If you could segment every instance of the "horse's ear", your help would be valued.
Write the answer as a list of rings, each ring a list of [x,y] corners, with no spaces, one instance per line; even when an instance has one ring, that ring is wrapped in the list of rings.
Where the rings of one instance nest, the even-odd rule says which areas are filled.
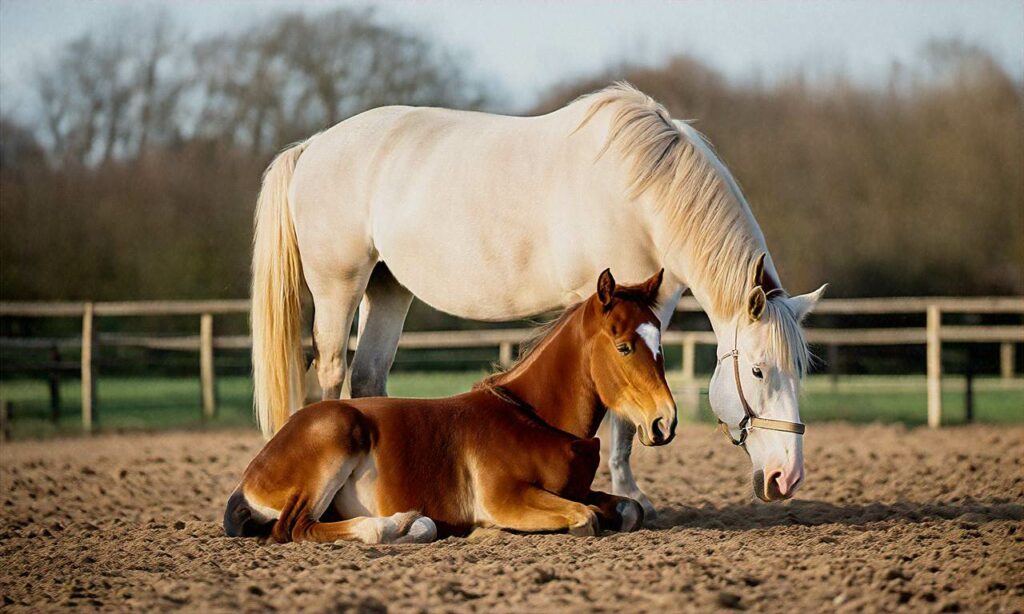
[[[765,261],[767,253],[762,251],[755,263],[751,280],[751,287],[765,287]]]
[[[661,285],[663,281],[664,270],[663,267],[660,271],[641,284],[641,288],[647,299],[647,302],[652,305],[656,303],[656,302]]]
[[[767,297],[761,286],[755,286],[749,292],[746,300],[748,315],[751,321],[756,321],[760,319],[764,312],[767,301]]]
[[[788,298],[787,302],[799,321],[802,321],[814,308],[822,296],[828,284],[824,284],[820,288],[813,292]]]
[[[603,305],[607,306],[611,301],[616,287],[616,283],[611,273],[610,269],[605,269],[600,275],[597,286],[597,295],[599,300]]]
[[[754,268],[751,279],[751,287],[760,286],[767,295],[773,291],[782,289],[780,285],[766,269],[766,260],[767,252],[762,252],[755,262]]]

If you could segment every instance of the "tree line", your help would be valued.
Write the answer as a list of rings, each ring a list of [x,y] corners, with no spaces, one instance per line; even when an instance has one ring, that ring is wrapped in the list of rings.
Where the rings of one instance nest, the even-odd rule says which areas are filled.
[[[40,113],[31,123],[0,117],[0,287],[4,300],[39,299],[227,298],[247,296],[253,207],[262,171],[276,150],[368,108],[397,103],[487,110],[503,103],[495,84],[473,77],[464,60],[418,34],[384,23],[372,12],[346,9],[315,15],[281,15],[239,33],[192,40],[166,17],[126,23],[73,40],[40,66],[32,83]],[[695,119],[741,183],[763,228],[786,285],[800,292],[831,281],[833,296],[928,294],[1020,294],[1024,287],[1024,88],[982,49],[958,42],[931,44],[913,67],[894,68],[885,85],[861,86],[838,77],[825,81],[793,77],[770,82],[732,82],[712,67],[682,55],[655,66],[620,66],[555,86],[530,113],[543,113],[615,80],[626,79],[664,103],[676,118]],[[412,320],[436,318],[419,308]]]

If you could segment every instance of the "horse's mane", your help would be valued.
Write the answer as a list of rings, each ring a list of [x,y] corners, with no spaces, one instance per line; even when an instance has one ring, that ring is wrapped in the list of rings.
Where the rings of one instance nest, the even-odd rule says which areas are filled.
[[[715,154],[706,139],[686,122],[676,122],[662,105],[627,83],[620,82],[583,98],[590,106],[577,131],[606,107],[613,111],[608,138],[597,157],[603,156],[614,147],[623,158],[631,163],[628,196],[634,199],[650,190],[664,220],[675,232],[670,248],[687,249],[691,275],[700,280],[710,299],[709,309],[724,318],[735,317],[744,310],[750,281],[758,256],[767,250],[762,234],[737,183]],[[799,322],[781,295],[770,299],[761,321],[770,327],[770,352],[774,353],[782,366],[798,374],[804,373],[810,358]]]

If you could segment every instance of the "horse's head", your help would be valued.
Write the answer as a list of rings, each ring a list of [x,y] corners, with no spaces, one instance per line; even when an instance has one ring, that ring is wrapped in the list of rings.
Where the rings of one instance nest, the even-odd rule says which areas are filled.
[[[753,468],[753,486],[755,495],[765,501],[782,500],[791,497],[804,475],[802,448],[803,425],[799,421],[799,384],[809,365],[810,357],[802,334],[801,321],[813,308],[824,291],[825,285],[812,293],[790,297],[779,290],[765,288],[771,283],[764,277],[763,256],[757,262],[753,286],[747,297],[745,311],[718,332],[718,363],[709,386],[709,400],[713,410],[732,441],[748,452]]]
[[[587,316],[592,336],[591,374],[602,403],[612,411],[636,425],[641,442],[648,446],[666,444],[674,438],[677,423],[676,406],[664,375],[664,358],[661,345],[661,324],[653,309],[662,279],[662,271],[639,285],[617,285],[610,271],[606,269],[599,278],[597,292],[589,301]]]

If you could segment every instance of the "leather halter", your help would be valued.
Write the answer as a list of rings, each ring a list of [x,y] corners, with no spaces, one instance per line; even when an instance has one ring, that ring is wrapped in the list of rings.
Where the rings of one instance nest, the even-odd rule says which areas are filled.
[[[733,358],[733,371],[737,392],[745,415],[738,425],[741,436],[737,439],[732,436],[728,425],[719,418],[718,423],[721,429],[734,445],[743,446],[750,431],[755,428],[793,433],[803,435],[806,429],[803,423],[761,418],[756,416],[746,398],[742,387],[739,366],[738,335],[739,321],[737,322],[734,340],[734,347],[732,351],[718,358],[719,365],[724,359]],[[773,289],[769,294],[778,291]]]

